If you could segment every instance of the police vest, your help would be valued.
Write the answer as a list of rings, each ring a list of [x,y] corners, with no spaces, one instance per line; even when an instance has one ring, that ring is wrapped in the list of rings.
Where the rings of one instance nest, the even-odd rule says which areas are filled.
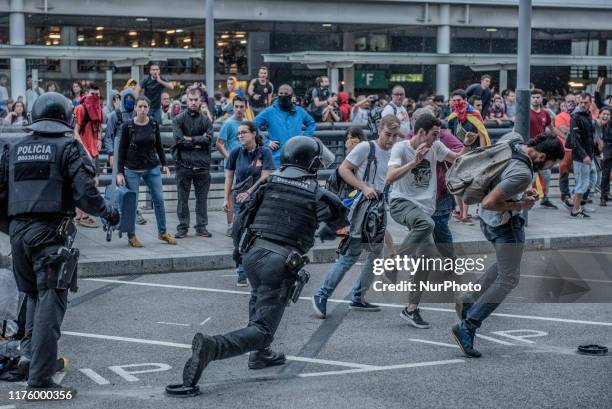
[[[8,215],[12,216],[36,213],[71,214],[74,210],[71,188],[65,180],[62,168],[62,160],[66,147],[75,140],[71,137],[64,137],[54,138],[37,135],[31,135],[26,137],[18,143],[12,146],[9,155],[9,192]]]
[[[317,208],[316,191],[318,187],[317,181],[313,178],[303,179],[288,179],[275,175],[269,177],[263,199],[256,213],[254,220],[250,227],[253,232],[265,239],[269,239],[294,248],[303,253],[307,252],[314,244],[314,236],[317,225]]]

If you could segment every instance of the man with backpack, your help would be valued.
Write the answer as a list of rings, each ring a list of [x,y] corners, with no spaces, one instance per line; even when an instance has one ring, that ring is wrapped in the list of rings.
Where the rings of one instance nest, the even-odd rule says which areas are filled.
[[[466,152],[479,135],[475,133],[469,133],[463,141],[464,149],[459,153],[452,151],[439,141],[441,122],[431,114],[424,113],[415,121],[413,138],[399,142],[392,149],[388,167],[386,184],[394,184],[390,196],[390,214],[395,221],[404,226],[408,227],[410,231],[401,244],[398,253],[401,257],[407,255],[413,257],[419,249],[426,253],[433,253],[433,233],[435,225],[432,216],[435,210],[437,193],[437,162],[445,160],[452,163],[461,155]],[[423,329],[431,326],[422,318],[418,306],[422,293],[419,286],[428,278],[428,272],[425,268],[412,273],[411,280],[418,289],[410,292],[408,305],[401,311],[401,318],[407,321],[411,326]]]
[[[401,133],[405,136],[410,132],[411,128],[409,115],[403,104],[406,94],[404,87],[397,85],[393,87],[391,95],[391,101],[382,109],[381,116],[392,115],[396,116],[400,122]]]
[[[323,110],[332,103],[328,100],[330,99],[331,93],[329,88],[330,84],[329,78],[326,76],[316,78],[317,86],[309,91],[310,95],[309,96],[310,101],[309,106],[309,112],[312,116],[316,122],[323,122]]]
[[[112,111],[107,119],[105,133],[103,141],[104,151],[107,153],[110,166],[114,165],[113,164],[114,147],[115,139],[120,133],[122,125],[127,122],[135,116],[135,102],[137,95],[135,91],[132,88],[128,87],[121,92],[121,104],[119,110]]]
[[[475,177],[471,183],[488,187],[479,192],[485,196],[482,200],[481,228],[485,236],[494,246],[497,260],[478,280],[482,290],[477,293],[464,293],[458,297],[456,307],[457,314],[461,321],[452,327],[453,338],[467,357],[480,357],[481,353],[473,345],[476,330],[481,326],[483,321],[493,312],[519,282],[521,261],[525,238],[523,212],[532,208],[538,197],[537,191],[529,189],[535,171],[551,168],[564,157],[563,145],[554,134],[548,132],[530,140],[527,144],[522,144],[523,138],[514,132],[504,136],[497,144],[509,144],[512,150],[511,157],[505,163],[503,168],[498,176],[494,176],[492,181],[487,179],[490,175],[483,173],[481,178]],[[451,169],[447,178],[447,182],[453,178]],[[498,148],[492,145],[491,150]],[[497,162],[493,157],[492,162]]]
[[[333,267],[326,275],[323,286],[316,291],[312,299],[313,307],[315,311],[321,318],[325,318],[327,314],[326,305],[327,301],[346,273],[357,261],[365,245],[369,252],[360,276],[353,288],[352,295],[351,309],[363,311],[380,311],[379,307],[365,301],[364,295],[368,288],[372,273],[374,259],[383,257],[383,240],[369,244],[361,228],[365,215],[361,216],[360,224],[356,214],[364,214],[358,210],[360,204],[369,205],[363,201],[367,198],[367,202],[382,202],[388,163],[391,149],[400,133],[400,122],[394,115],[387,115],[381,121],[377,140],[361,142],[350,152],[340,166],[339,173],[343,180],[350,185],[361,191],[361,199],[355,199],[351,213],[351,233],[341,247],[341,252]],[[384,226],[379,226],[382,230],[384,235]]]

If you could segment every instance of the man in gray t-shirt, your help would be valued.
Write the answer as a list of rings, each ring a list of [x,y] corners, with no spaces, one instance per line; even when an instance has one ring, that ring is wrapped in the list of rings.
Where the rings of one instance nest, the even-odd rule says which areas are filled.
[[[370,165],[369,176],[366,180],[365,170],[367,166],[370,149],[370,142],[361,142],[350,152],[340,166],[339,173],[344,181],[360,191],[363,196],[371,200],[382,200],[381,193],[384,189],[387,172],[387,163],[389,159],[391,149],[400,133],[400,121],[394,116],[390,115],[382,118],[378,133],[378,137],[373,143],[375,150],[375,160]],[[322,318],[326,318],[326,302],[346,273],[358,260],[363,248],[362,237],[356,238],[349,236],[343,252],[336,260],[331,270],[327,273],[322,287],[318,289],[312,299],[313,309]],[[359,278],[353,287],[350,308],[354,310],[365,311],[379,311],[380,307],[365,301],[365,294],[369,286],[372,277],[374,260],[382,257],[383,249],[383,243],[370,244],[368,254]]]
[[[468,357],[480,357],[481,353],[474,348],[473,343],[476,331],[486,319],[518,284],[520,275],[520,266],[525,238],[524,223],[521,213],[532,208],[538,196],[536,190],[528,189],[534,171],[549,169],[564,157],[564,148],[559,139],[553,134],[545,134],[533,139],[526,145],[518,145],[517,159],[512,159],[495,183],[493,188],[482,200],[481,228],[487,240],[493,244],[496,254],[496,262],[477,280],[481,287],[479,292],[461,294],[457,300],[456,310],[461,321],[451,328],[456,342]],[[504,143],[510,139],[502,139],[499,143]]]

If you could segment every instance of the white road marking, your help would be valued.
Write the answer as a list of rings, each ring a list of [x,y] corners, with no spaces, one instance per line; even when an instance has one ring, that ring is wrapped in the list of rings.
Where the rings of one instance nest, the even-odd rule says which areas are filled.
[[[89,368],[82,368],[78,370],[81,372],[89,378],[99,385],[107,385],[111,383],[106,379],[93,370]]]
[[[560,280],[569,281],[585,282],[602,283],[611,284],[612,280],[589,279],[583,278],[576,278],[556,277],[552,277],[537,275],[521,274],[521,277],[533,278],[548,279]]]
[[[476,334],[476,337],[493,342],[495,342],[503,345],[514,346],[515,344],[510,343],[506,341],[499,340],[495,338],[494,338],[479,334]]]
[[[114,366],[110,366],[109,369],[121,377],[128,382],[138,382],[139,378],[135,377],[134,374],[154,373],[157,372],[167,371],[173,368],[169,365],[164,363],[142,363],[140,364],[134,364]],[[132,368],[138,368],[141,367],[151,367],[154,369],[147,369],[132,371],[128,371],[125,369]]]
[[[4,406],[0,406],[0,409],[16,409],[16,406],[12,405],[2,405]]]
[[[536,342],[526,339],[529,338],[540,337],[549,335],[548,333],[543,331],[526,329],[516,329],[518,330],[495,331],[491,333],[506,337],[515,340],[520,341],[531,344],[533,344]],[[524,334],[522,335],[514,335],[516,334]]]
[[[612,252],[598,251],[578,250],[565,249],[561,249],[556,251],[561,252],[575,253],[594,254],[603,254],[612,255]]]
[[[237,278],[237,274],[227,274],[223,275],[220,275],[220,277],[233,277]]]
[[[370,372],[409,368],[432,366],[459,363],[463,363],[466,361],[458,358],[453,360],[436,361],[402,364],[386,366],[381,366],[369,368],[334,371],[316,372],[299,374],[298,376],[303,378],[336,375]]]
[[[53,375],[52,379],[54,383],[61,385],[62,380],[63,380],[66,375],[66,373],[64,372],[60,372]]]
[[[178,289],[223,293],[250,295],[250,292],[233,290],[216,289],[199,287],[185,286],[151,283],[104,279],[89,278],[83,280],[111,283],[117,283],[131,285],[165,288]],[[511,314],[503,313],[494,313],[490,315],[501,317],[525,319],[578,324],[605,326],[612,327],[612,322],[591,321],[539,316]],[[422,310],[455,313],[455,309],[432,307],[420,307]],[[377,305],[384,307],[397,308],[405,308],[404,304],[377,303]],[[328,302],[341,303],[351,303],[347,300],[337,299],[328,299]],[[304,296],[299,299],[304,300],[311,301],[311,297]]]
[[[156,322],[157,324],[168,325],[179,326],[188,327],[191,325],[189,324],[178,323],[168,322]]]
[[[212,317],[209,317],[207,318],[203,321],[200,323],[200,327],[201,326],[205,324],[209,321],[210,321]]]
[[[163,341],[115,336],[68,331],[63,331],[62,334],[67,335],[89,338],[107,340],[135,343],[170,347],[187,349],[191,349],[191,344],[186,344]],[[363,364],[339,361],[303,357],[291,356],[285,356],[289,360],[328,365],[362,369],[375,368],[375,366]]]
[[[409,340],[409,341],[422,343],[427,344],[456,348],[460,348],[455,344],[452,344],[439,342],[426,340],[420,339],[416,339],[412,338],[407,340]]]

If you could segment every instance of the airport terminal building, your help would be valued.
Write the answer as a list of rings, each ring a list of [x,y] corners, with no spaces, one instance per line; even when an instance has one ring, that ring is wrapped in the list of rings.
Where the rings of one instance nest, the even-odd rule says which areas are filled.
[[[215,86],[220,88],[229,74],[245,81],[256,76],[259,65],[268,65],[273,83],[290,82],[299,94],[311,86],[316,75],[327,73],[347,90],[368,93],[387,89],[390,84],[400,83],[406,85],[411,95],[432,91],[442,94],[479,78],[483,71],[492,74],[497,89],[516,86],[516,62],[505,57],[517,53],[518,0],[350,0],[330,1],[308,0],[215,0],[214,5],[214,57]],[[186,58],[179,52],[205,48],[205,0],[184,0],[173,2],[162,0],[139,0],[129,2],[114,0],[0,0],[0,72],[10,76],[13,96],[25,81],[24,71],[36,70],[40,81],[53,80],[66,90],[73,80],[105,81],[107,69],[112,71],[113,87],[123,85],[128,78],[141,76],[146,57],[130,58],[130,49],[140,52],[146,49],[174,49],[175,55],[160,59],[163,73],[178,83],[204,79],[205,70],[204,53]],[[543,57],[532,61],[532,82],[544,90],[589,89],[599,75],[612,74],[612,0],[533,0],[532,55]],[[58,47],[101,47],[118,48],[116,58],[103,58],[64,59],[56,53],[43,59],[39,47],[28,57],[11,59],[11,49],[7,45]],[[449,62],[448,55],[458,57],[449,64],[436,62]]]

